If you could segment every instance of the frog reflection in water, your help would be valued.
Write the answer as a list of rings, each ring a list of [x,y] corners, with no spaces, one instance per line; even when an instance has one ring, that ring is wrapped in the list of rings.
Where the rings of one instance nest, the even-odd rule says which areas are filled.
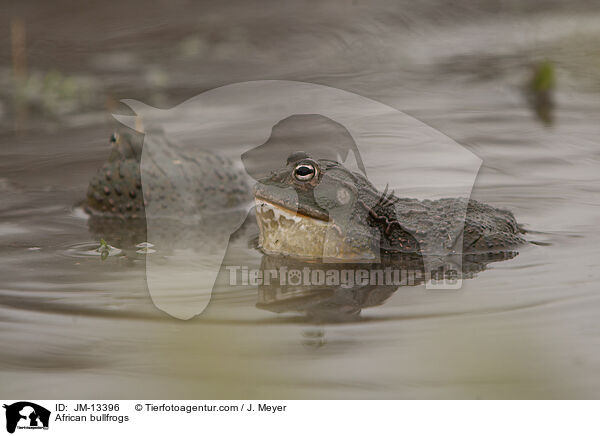
[[[397,256],[391,261],[380,263],[325,263],[304,261],[285,256],[264,255],[261,264],[261,276],[263,280],[259,281],[257,308],[276,313],[296,313],[302,315],[307,323],[328,323],[353,322],[361,320],[361,310],[384,304],[401,287],[422,285],[427,279],[422,256],[416,253],[406,253]],[[475,278],[478,273],[485,270],[489,263],[510,259],[518,254],[513,251],[482,254],[469,254],[464,256],[460,278],[465,279]],[[430,279],[443,279],[445,272],[440,271],[431,275]]]

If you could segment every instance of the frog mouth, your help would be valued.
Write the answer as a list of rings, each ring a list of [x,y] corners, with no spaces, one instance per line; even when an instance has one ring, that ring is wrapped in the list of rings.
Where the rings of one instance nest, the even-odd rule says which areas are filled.
[[[309,260],[321,259],[331,261],[355,261],[359,259],[372,258],[373,253],[367,253],[353,246],[352,242],[345,238],[343,232],[333,221],[309,216],[263,198],[256,196],[256,217],[260,232],[259,239],[259,246],[264,253],[271,255],[280,255]]]
[[[255,200],[257,209],[257,213],[264,212],[268,213],[269,211],[273,212],[274,217],[278,214],[289,220],[298,221],[306,219],[318,221],[324,223],[330,222],[328,218],[322,217],[311,216],[299,210],[294,210],[290,208],[259,196],[255,196]]]

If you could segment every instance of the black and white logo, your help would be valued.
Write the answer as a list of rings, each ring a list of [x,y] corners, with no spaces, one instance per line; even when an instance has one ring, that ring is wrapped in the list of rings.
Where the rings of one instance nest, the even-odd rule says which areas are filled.
[[[14,433],[16,429],[48,429],[51,412],[43,407],[31,402],[21,401],[8,405],[2,405],[6,410],[6,429],[10,434]]]

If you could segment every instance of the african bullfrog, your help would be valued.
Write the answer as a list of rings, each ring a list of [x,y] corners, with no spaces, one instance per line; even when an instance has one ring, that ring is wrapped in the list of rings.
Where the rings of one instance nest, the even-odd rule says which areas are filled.
[[[243,201],[250,191],[248,184],[232,161],[220,155],[203,150],[196,150],[193,155],[187,154],[171,142],[160,132],[153,132],[145,136],[126,133],[113,133],[110,139],[112,149],[108,160],[91,180],[88,188],[85,209],[89,214],[125,218],[143,218],[145,210],[152,202],[153,211],[168,210],[176,204],[184,203],[192,207],[192,212],[216,211],[234,207]],[[142,142],[145,152],[142,162]]]
[[[237,228],[235,222],[247,213],[247,206],[252,198],[250,185],[241,168],[236,166],[233,161],[219,154],[197,149],[188,154],[159,131],[150,131],[143,135],[126,131],[112,134],[110,139],[111,151],[108,159],[91,179],[83,205],[84,209],[90,216],[88,223],[91,232],[94,236],[120,248],[135,248],[138,244],[152,239],[152,243],[175,247],[192,246],[197,240],[206,241],[213,239],[216,233],[225,234],[232,228]]]
[[[435,200],[422,200],[398,197],[391,193],[378,191],[362,173],[352,171],[333,160],[311,158],[307,153],[299,151],[289,155],[286,165],[261,180],[255,185],[256,215],[260,231],[259,246],[267,254],[288,256],[301,259],[322,259],[352,261],[375,259],[382,255],[417,253],[439,256],[458,254],[510,252],[526,242],[512,212],[463,198],[446,198]]]

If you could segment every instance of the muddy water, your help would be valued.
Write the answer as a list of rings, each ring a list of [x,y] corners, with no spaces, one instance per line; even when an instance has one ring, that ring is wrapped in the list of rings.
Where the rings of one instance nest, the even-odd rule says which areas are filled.
[[[2,6],[2,19],[21,18],[27,31],[27,77],[55,70],[66,76],[85,77],[79,86],[93,89],[88,100],[69,99],[75,110],[62,110],[64,101],[29,99],[24,111],[16,110],[11,91],[2,91],[0,148],[0,392],[3,397],[180,398],[589,398],[598,396],[600,359],[598,260],[600,201],[598,137],[600,8],[592,2],[540,5],[535,2],[493,2],[476,8],[459,2],[450,9],[433,1],[402,7],[385,3],[337,2],[249,10],[237,4],[226,7],[192,6],[124,9],[101,2],[77,12],[65,1],[48,11],[34,5]],[[309,81],[343,89],[384,102],[419,119],[468,148],[484,161],[472,197],[513,211],[537,244],[524,247],[516,258],[492,264],[456,291],[428,291],[422,286],[400,288],[352,318],[306,316],[306,303],[280,311],[266,310],[259,288],[229,285],[222,274],[206,312],[190,321],[175,320],[153,306],[145,282],[144,255],[99,257],[91,252],[99,244],[77,204],[84,196],[89,178],[108,156],[107,139],[117,123],[108,116],[121,98],[136,98],[165,109],[212,87],[236,81],[273,78]],[[547,57],[556,66],[557,84],[554,124],[547,126],[534,115],[521,88],[529,80],[532,64]],[[229,246],[228,259],[259,266],[262,255],[251,247],[252,229]],[[2,45],[3,84],[12,72],[9,42]],[[386,172],[386,155],[373,164]]]

